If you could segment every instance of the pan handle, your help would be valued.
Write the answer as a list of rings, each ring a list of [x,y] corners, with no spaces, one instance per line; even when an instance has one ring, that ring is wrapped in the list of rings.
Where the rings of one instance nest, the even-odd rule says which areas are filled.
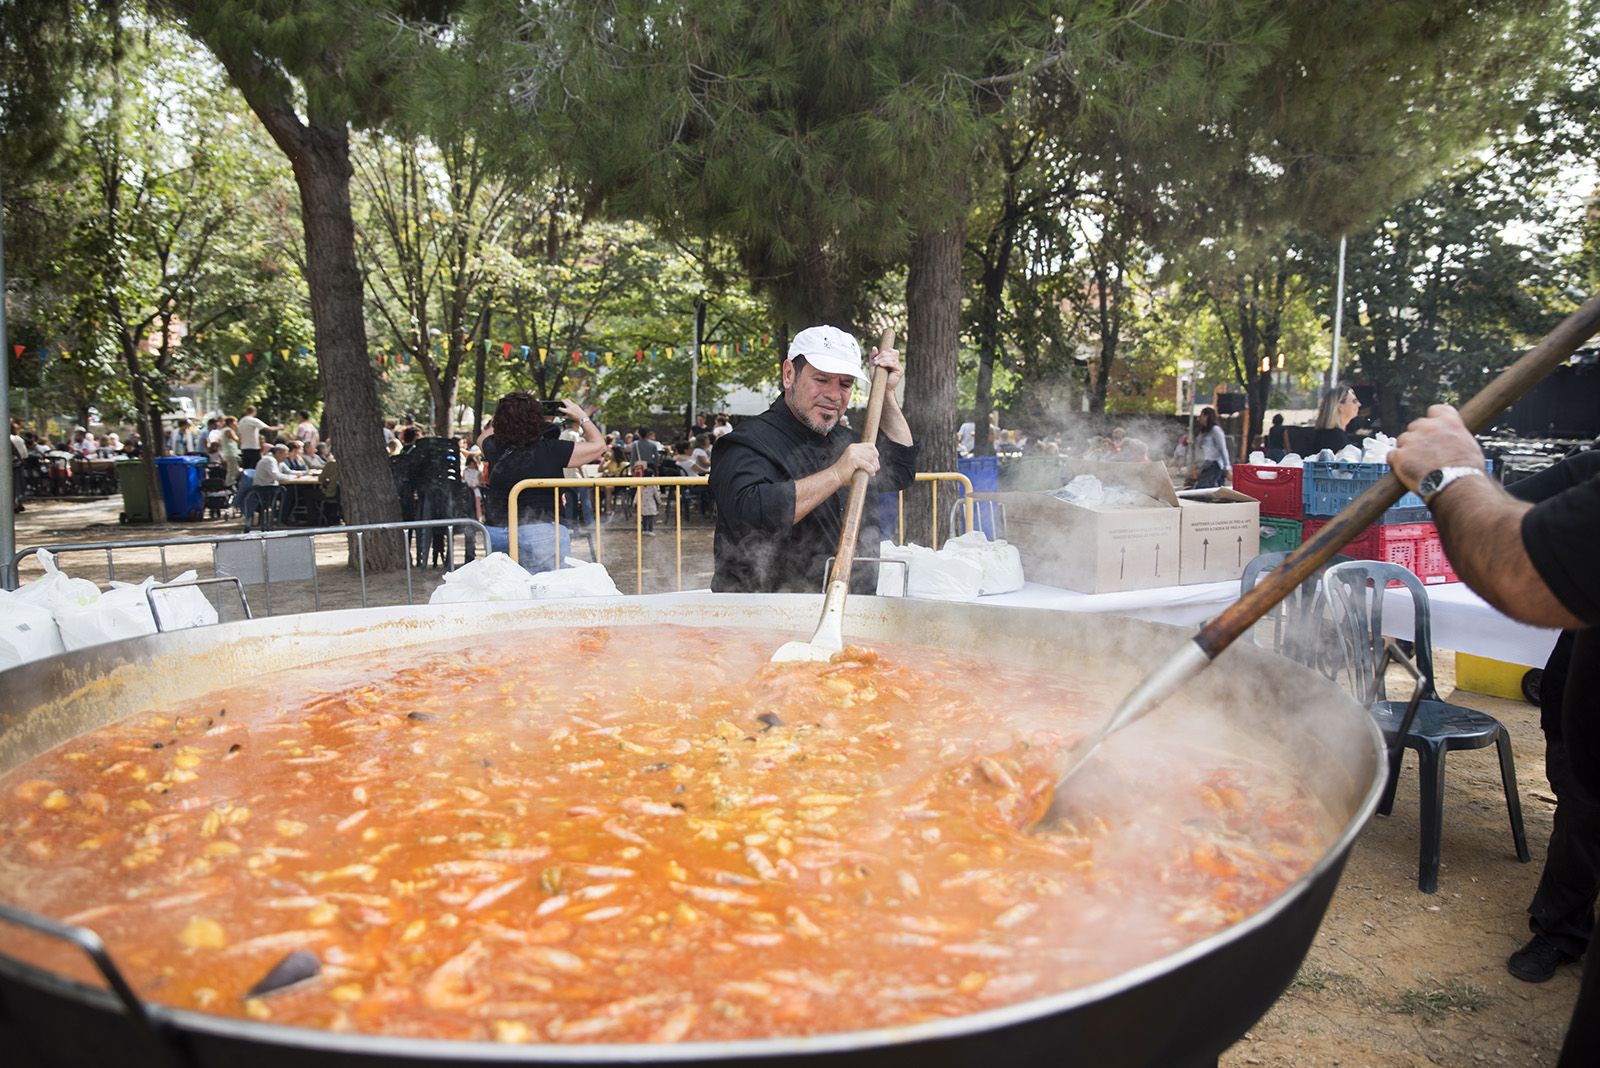
[[[854,558],[858,562],[899,565],[901,569],[901,597],[907,597],[909,586],[909,561],[905,560],[868,556]],[[825,562],[823,589],[825,593],[832,580],[832,573],[836,557],[830,555]]]
[[[145,1004],[133,990],[112,960],[102,939],[87,927],[63,924],[31,912],[0,903],[0,919],[73,945],[89,957],[115,996],[157,1060],[152,1062],[170,1064],[180,1068],[190,1068],[190,1058],[173,1042],[167,1038]]]
[[[154,595],[156,592],[188,587],[198,587],[220,584],[232,584],[235,588],[241,603],[244,619],[254,619],[241,579],[237,576],[228,575],[173,583],[153,584],[146,588],[146,597],[158,634],[164,631]]]

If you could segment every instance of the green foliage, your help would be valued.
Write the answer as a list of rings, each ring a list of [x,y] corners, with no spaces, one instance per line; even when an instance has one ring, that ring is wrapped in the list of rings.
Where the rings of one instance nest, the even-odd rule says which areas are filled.
[[[269,145],[214,66],[194,60],[186,41],[168,30],[142,23],[100,51],[109,64],[74,75],[69,99],[80,135],[64,150],[59,167],[6,195],[6,226],[22,221],[8,250],[18,299],[12,332],[20,344],[70,352],[70,359],[24,362],[22,385],[43,390],[33,402],[81,411],[91,401],[109,418],[135,418],[130,359],[136,361],[142,389],[162,408],[171,384],[198,378],[222,363],[224,353],[257,348],[270,338],[303,345],[308,332],[299,324],[283,332],[275,324],[302,321],[305,293],[297,271],[274,250],[274,218],[289,198]]]
[[[425,30],[445,23],[457,5],[449,0],[151,0],[154,7],[179,19],[190,34],[207,44],[227,65],[237,87],[248,100],[297,101],[310,121],[348,122],[358,129],[377,128],[404,109],[418,64],[431,52],[433,39]]]
[[[506,363],[496,354],[490,359],[504,388],[527,388],[549,397],[571,395],[586,405],[600,405],[607,424],[640,424],[657,408],[688,410],[694,302],[703,295],[708,307],[705,343],[719,345],[719,355],[702,359],[699,370],[699,408],[708,411],[730,388],[758,386],[775,378],[778,359],[773,348],[724,354],[722,348],[767,334],[760,306],[747,289],[734,283],[719,286],[715,247],[699,258],[660,238],[642,224],[599,221],[578,229],[550,256],[498,263],[498,288],[505,296],[496,305],[494,340],[512,342],[518,358]],[[571,362],[570,352],[612,354],[611,366],[594,370]],[[527,365],[520,361],[520,346],[528,345],[533,355]],[[634,359],[639,349],[648,353],[645,362]],[[485,390],[490,403],[499,394]]]
[[[1345,334],[1351,363],[1350,378],[1376,386],[1386,429],[1402,425],[1404,411],[1440,401],[1459,402],[1472,395],[1532,340],[1553,326],[1568,299],[1562,292],[1563,267],[1513,236],[1541,210],[1520,193],[1518,179],[1501,164],[1479,163],[1427,189],[1370,228],[1350,237],[1347,257]]]
[[[983,115],[1001,95],[979,79],[1013,65],[1012,54],[1047,48],[1054,31],[1048,19],[1016,17],[1023,7],[1005,2],[955,6],[706,0],[665,9],[650,0],[614,0],[608,4],[546,4],[532,20],[514,19],[496,35],[508,45],[501,61],[513,74],[518,92],[561,143],[564,156],[616,210],[654,220],[678,239],[724,236],[736,246],[746,270],[771,300],[778,322],[865,321],[868,283],[903,258],[912,231],[945,227],[965,212],[965,176],[983,133]],[[486,19],[511,5],[484,4]]]
[[[59,163],[62,152],[74,141],[76,113],[72,105],[72,81],[89,61],[98,42],[95,13],[88,5],[51,0],[8,0],[0,5],[0,171],[10,184],[27,181]]]

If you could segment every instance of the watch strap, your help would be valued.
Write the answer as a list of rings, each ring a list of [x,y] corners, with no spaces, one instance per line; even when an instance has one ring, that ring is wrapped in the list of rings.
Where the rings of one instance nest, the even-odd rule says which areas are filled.
[[[1473,476],[1481,476],[1487,474],[1482,467],[1462,466],[1452,466],[1437,469],[1424,478],[1424,484],[1433,483],[1432,488],[1422,495],[1425,502],[1430,503],[1446,488],[1452,483],[1462,478]]]

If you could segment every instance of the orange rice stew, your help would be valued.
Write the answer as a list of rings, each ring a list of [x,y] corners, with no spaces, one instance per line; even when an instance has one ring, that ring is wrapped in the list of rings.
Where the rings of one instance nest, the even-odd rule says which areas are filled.
[[[0,778],[0,898],[99,932],[142,996],[176,1007],[341,1031],[514,1042],[671,1042],[839,1032],[966,1014],[1083,985],[1161,957],[1250,915],[1311,867],[1333,838],[1327,813],[1297,784],[1248,755],[1108,748],[1100,776],[1115,783],[1081,820],[1023,833],[1044,809],[1065,749],[1106,712],[1110,697],[1070,678],[912,648],[849,649],[828,664],[766,664],[784,635],[677,626],[560,632],[541,630],[416,647],[275,674],[195,702],[142,714],[75,739]],[[0,927],[0,948],[60,971],[80,972],[69,952]]]

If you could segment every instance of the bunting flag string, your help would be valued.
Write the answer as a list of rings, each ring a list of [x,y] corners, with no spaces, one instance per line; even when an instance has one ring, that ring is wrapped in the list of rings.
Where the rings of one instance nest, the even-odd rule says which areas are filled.
[[[732,356],[754,354],[771,345],[772,335],[762,335],[714,342],[702,341],[698,349],[701,361],[713,361]],[[408,369],[427,352],[442,362],[446,353],[445,344],[434,340],[424,352],[414,352],[404,348],[392,352],[374,353],[371,358],[378,369]],[[484,337],[481,341],[486,354],[498,347],[504,360],[521,359],[528,363],[536,356],[542,364],[559,350]],[[573,349],[568,351],[572,367],[581,370],[613,367],[627,360],[627,350],[604,349],[598,350]],[[678,346],[634,348],[633,357],[636,366],[676,361],[681,357]],[[261,350],[259,355],[269,362],[274,351],[283,362],[316,357],[315,351],[304,345]],[[70,359],[71,354],[58,344],[37,348],[37,355],[44,363],[53,358]],[[235,369],[245,365],[253,368],[258,352],[228,353],[226,358]],[[16,359],[24,359],[30,353],[26,345],[15,343],[12,347]],[[691,347],[684,351],[690,356],[696,351]]]

